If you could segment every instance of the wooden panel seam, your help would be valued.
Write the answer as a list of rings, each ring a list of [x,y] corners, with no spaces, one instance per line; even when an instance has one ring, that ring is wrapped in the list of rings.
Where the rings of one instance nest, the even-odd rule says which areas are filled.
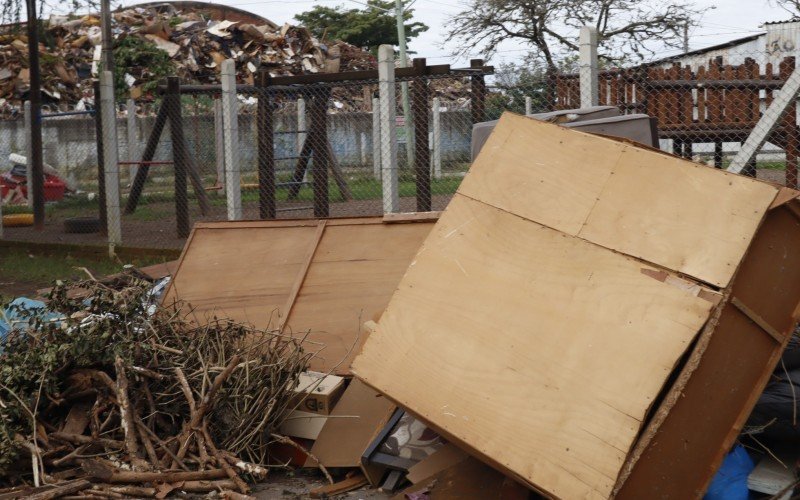
[[[460,192],[456,192],[456,196],[462,196],[473,201],[477,202],[501,211],[512,216],[517,217],[535,224],[577,239],[589,244],[640,263],[665,272],[676,277],[695,284],[712,293],[720,293],[726,287],[720,287],[712,283],[706,282],[701,279],[672,269],[660,264],[646,260],[640,257],[629,254],[613,248],[608,247],[587,239],[577,234],[573,234],[567,233],[555,228],[504,209],[495,205]],[[717,302],[719,301],[709,300],[711,302]]]
[[[784,336],[782,335],[764,319],[740,300],[736,297],[732,297],[730,303],[734,306],[760,328],[771,336],[774,340],[780,344],[783,344],[784,340]]]
[[[282,312],[281,319],[279,324],[278,331],[282,332],[286,324],[297,297],[306,277],[312,261],[321,240],[327,224],[327,219],[318,220],[317,230],[307,258],[295,282]]]

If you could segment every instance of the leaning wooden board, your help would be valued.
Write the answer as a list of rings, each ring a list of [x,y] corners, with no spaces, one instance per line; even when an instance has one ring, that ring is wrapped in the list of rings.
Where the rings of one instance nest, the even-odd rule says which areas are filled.
[[[202,321],[214,315],[251,323],[258,328],[273,328],[307,339],[306,348],[317,353],[311,363],[310,369],[347,375],[352,358],[367,336],[361,326],[365,321],[379,318],[412,258],[434,224],[432,219],[384,221],[380,218],[350,218],[346,219],[197,223],[187,242],[171,284],[165,295],[165,304],[178,299],[194,307],[193,317]]]
[[[356,375],[480,458],[550,497],[574,498],[683,498],[700,497],[767,380],[788,337],[800,296],[800,252],[785,251],[800,234],[798,220],[785,220],[798,202],[772,185],[717,171],[647,149],[505,114],[443,215],[419,251],[379,323],[352,367]],[[756,286],[750,266],[774,280],[774,284]],[[780,218],[783,241],[764,232]],[[784,267],[794,286],[773,271]],[[680,452],[688,441],[696,456]],[[703,397],[704,389],[713,387],[719,393]],[[734,307],[730,293],[742,296]]]

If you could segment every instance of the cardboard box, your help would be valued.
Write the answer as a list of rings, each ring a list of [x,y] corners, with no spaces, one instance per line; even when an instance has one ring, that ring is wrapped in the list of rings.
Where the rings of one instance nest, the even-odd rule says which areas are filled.
[[[297,385],[294,390],[296,395],[290,406],[304,412],[308,412],[323,415],[329,415],[345,389],[344,378],[333,375],[327,375],[317,372],[309,371],[300,374]]]
[[[294,410],[285,418],[283,423],[279,427],[280,433],[289,437],[316,440],[320,433],[328,418],[320,414],[302,411],[298,410]]]

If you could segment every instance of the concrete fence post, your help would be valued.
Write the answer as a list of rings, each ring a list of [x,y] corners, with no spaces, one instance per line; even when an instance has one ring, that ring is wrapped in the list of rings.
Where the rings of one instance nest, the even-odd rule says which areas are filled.
[[[528,115],[532,114],[532,99],[530,96],[526,96],[525,99],[525,114]]]
[[[397,154],[396,105],[396,99],[394,57],[394,49],[392,45],[383,44],[379,48],[379,80],[380,136],[382,184],[382,196],[384,213],[394,213],[399,212],[399,192]]]
[[[579,46],[579,66],[581,107],[586,107],[595,106],[599,103],[598,72],[598,58],[597,54],[598,38],[598,33],[596,28],[589,26],[583,26],[580,31]]]
[[[381,144],[380,113],[380,101],[377,97],[373,97],[372,102],[372,154],[373,174],[374,178],[380,180],[381,178]]]
[[[127,160],[133,162],[138,161],[138,150],[137,127],[136,105],[134,99],[127,99],[127,120],[126,124],[127,132]],[[134,164],[131,164],[128,171],[129,181],[132,182],[138,171],[138,165]]]
[[[299,97],[297,101],[297,128],[298,132],[296,138],[296,146],[297,156],[301,155],[307,136],[307,123],[306,102],[303,97]],[[305,169],[303,176],[303,182],[308,182],[308,173],[309,169]]]
[[[24,130],[25,136],[26,174],[26,188],[28,189],[27,202],[28,207],[33,208],[33,198],[31,194],[31,188],[33,184],[33,159],[31,133],[31,106],[30,101],[24,101],[24,122],[25,126]]]
[[[230,59],[223,61],[221,74],[223,117],[223,123],[225,158],[225,183],[228,220],[238,220],[242,218],[240,167],[238,141],[238,100],[236,90],[235,62]]]
[[[103,130],[103,149],[106,213],[108,234],[109,252],[110,256],[115,255],[115,247],[122,244],[120,197],[119,157],[117,137],[117,125],[113,78],[111,71],[103,71],[101,75],[100,90],[101,107]]]
[[[442,175],[441,140],[441,106],[439,97],[433,97],[432,114],[432,157],[433,177],[436,179],[440,179]]]
[[[215,141],[215,156],[216,178],[216,185],[224,190],[225,182],[225,158],[224,135],[224,128],[222,104],[222,99],[214,99],[214,119]],[[223,192],[217,191],[218,195]]]

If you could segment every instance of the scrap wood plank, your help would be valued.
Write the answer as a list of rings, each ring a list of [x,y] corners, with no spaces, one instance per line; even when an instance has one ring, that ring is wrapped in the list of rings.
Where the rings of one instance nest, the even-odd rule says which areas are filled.
[[[352,368],[355,374],[474,455],[524,480],[541,491],[563,498],[607,498],[649,409],[672,370],[706,320],[714,303],[643,273],[646,264],[457,194],[421,249]]]
[[[356,473],[349,477],[348,477],[341,481],[332,484],[328,484],[311,490],[309,494],[311,498],[327,498],[337,496],[360,488],[368,484],[366,477],[360,473]]]
[[[776,186],[712,169],[650,149],[505,113],[459,188],[459,193],[563,232],[682,273],[719,287],[727,285],[766,211],[779,193]]]
[[[386,398],[358,380],[354,379],[347,388],[322,429],[310,452],[326,467],[360,467],[362,455],[375,437],[384,427],[396,408],[394,404]],[[374,485],[380,481],[383,468],[364,467],[363,471],[370,483]],[[306,463],[307,467],[315,467],[317,462],[309,458]]]

